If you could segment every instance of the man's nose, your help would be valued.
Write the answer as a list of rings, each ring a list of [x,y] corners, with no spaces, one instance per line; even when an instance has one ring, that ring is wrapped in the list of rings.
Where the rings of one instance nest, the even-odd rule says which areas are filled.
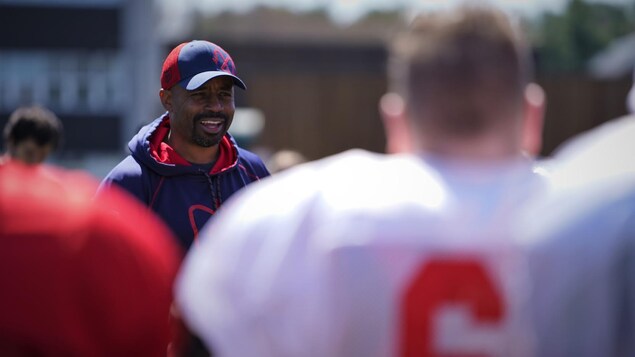
[[[223,104],[221,99],[218,94],[211,93],[213,94],[208,95],[205,102],[205,109],[208,110],[216,112],[221,110],[222,108],[223,110]]]

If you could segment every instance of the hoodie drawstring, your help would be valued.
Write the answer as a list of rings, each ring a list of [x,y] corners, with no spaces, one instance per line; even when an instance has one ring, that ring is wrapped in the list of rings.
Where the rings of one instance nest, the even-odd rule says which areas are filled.
[[[209,186],[212,198],[212,208],[215,212],[220,207],[221,203],[221,195],[220,190],[219,179],[217,175],[211,177],[208,172],[204,172],[205,177],[206,176]]]

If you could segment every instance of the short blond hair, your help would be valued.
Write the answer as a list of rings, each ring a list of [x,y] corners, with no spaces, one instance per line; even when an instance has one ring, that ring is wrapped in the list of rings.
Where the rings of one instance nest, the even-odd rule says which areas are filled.
[[[478,135],[521,110],[524,90],[531,78],[531,60],[523,39],[505,14],[494,8],[483,6],[464,6],[452,10],[421,15],[414,20],[408,30],[399,35],[392,46],[389,68],[391,90],[400,94],[405,98],[415,125],[420,124],[451,136],[460,137]]]

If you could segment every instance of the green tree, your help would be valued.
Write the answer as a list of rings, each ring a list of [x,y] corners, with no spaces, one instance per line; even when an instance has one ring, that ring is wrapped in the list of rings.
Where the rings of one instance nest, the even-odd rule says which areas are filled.
[[[546,13],[537,22],[535,45],[538,70],[545,72],[576,72],[584,70],[585,65],[590,58],[608,45],[612,40],[635,31],[635,24],[632,7],[595,3],[588,3],[582,0],[571,0],[562,14]]]

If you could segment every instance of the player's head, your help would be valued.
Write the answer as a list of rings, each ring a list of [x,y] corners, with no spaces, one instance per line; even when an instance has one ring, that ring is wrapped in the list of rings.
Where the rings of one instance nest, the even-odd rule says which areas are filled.
[[[210,147],[218,144],[229,128],[232,122],[235,110],[234,97],[234,86],[246,89],[245,83],[236,75],[236,68],[232,58],[224,49],[217,45],[207,41],[196,40],[178,45],[170,52],[164,62],[161,77],[161,85],[160,98],[164,107],[170,114],[172,133],[179,139],[190,144],[205,147]]]
[[[464,6],[449,10],[423,14],[414,19],[410,27],[396,38],[391,49],[389,68],[390,89],[392,94],[382,100],[382,108],[389,114],[401,113],[408,118],[407,128],[412,139],[412,150],[434,147],[434,140],[442,140],[450,146],[454,142],[470,141],[489,136],[494,132],[507,132],[509,146],[514,146],[521,138],[522,119],[525,114],[528,90],[532,69],[528,50],[508,17],[497,9],[484,6]],[[531,86],[529,93],[539,97],[543,92],[536,86]]]
[[[17,108],[10,116],[8,121],[4,129],[4,139],[7,152],[11,158],[19,160],[29,164],[35,164],[43,162],[58,146],[61,140],[63,129],[61,122],[54,113],[42,107],[35,106]]]
[[[165,356],[170,333],[168,321],[172,284],[181,255],[167,227],[136,201],[113,188],[106,194],[93,197],[98,183],[86,174],[63,171],[48,167],[23,165],[15,161],[0,163],[0,242],[3,246],[0,255],[0,356]]]

